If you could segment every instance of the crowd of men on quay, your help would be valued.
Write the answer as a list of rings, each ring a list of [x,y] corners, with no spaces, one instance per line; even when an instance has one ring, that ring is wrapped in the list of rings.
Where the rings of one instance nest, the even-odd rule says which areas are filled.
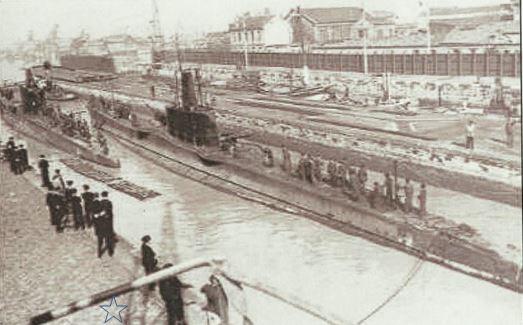
[[[44,155],[40,155],[38,163],[41,179],[41,186],[47,188],[46,203],[49,212],[51,225],[55,227],[57,233],[63,233],[66,227],[71,227],[76,231],[94,228],[94,233],[97,238],[97,255],[100,259],[105,251],[112,257],[115,251],[115,245],[118,240],[114,228],[114,220],[113,205],[106,190],[99,193],[91,191],[90,186],[84,183],[81,194],[75,187],[74,180],[66,180],[59,169],[54,169],[54,174],[50,176],[50,163]],[[186,325],[184,306],[191,303],[184,302],[182,291],[193,287],[180,281],[178,277],[174,276],[158,282],[160,296],[164,302],[167,313],[169,325]],[[216,276],[211,275],[209,282],[203,286],[200,291],[206,296],[208,302],[203,311],[210,313],[210,318],[217,317],[224,323],[228,323],[228,304],[224,289]],[[5,145],[0,144],[3,160],[8,162],[11,171],[16,175],[20,175],[29,170],[33,169],[28,160],[28,153],[23,144],[16,144],[14,137],[9,137]],[[160,267],[156,254],[150,245],[152,238],[148,234],[142,237],[141,254],[141,261],[145,276],[174,265],[170,263],[166,263]],[[155,291],[156,283],[148,286],[148,291]]]
[[[405,213],[417,212],[421,217],[427,213],[427,189],[425,183],[421,183],[417,197],[418,207],[414,206],[415,192],[414,186],[410,179],[405,179],[404,184],[400,185],[398,181],[389,173],[384,173],[383,183],[373,182],[371,191],[366,188],[369,180],[367,168],[362,163],[358,166],[348,166],[344,163],[338,162],[332,160],[328,161],[325,175],[324,170],[324,164],[319,156],[314,157],[307,153],[302,153],[295,169],[292,165],[291,154],[287,147],[282,146],[282,162],[280,166],[284,172],[311,184],[325,183],[334,188],[341,188],[352,202],[367,202],[371,208],[376,209],[402,209]],[[264,149],[265,156],[264,165],[268,167],[274,166],[274,157],[271,149]]]
[[[44,154],[40,155],[38,163],[42,182],[41,186],[47,188],[46,202],[50,215],[50,221],[58,233],[62,233],[65,227],[71,226],[76,230],[94,227],[94,231],[98,241],[98,257],[101,257],[104,250],[108,251],[109,257],[114,254],[116,238],[113,225],[113,210],[112,203],[109,199],[107,190],[100,193],[92,192],[87,184],[83,185],[83,190],[81,194],[74,186],[74,180],[65,180],[59,169],[55,169],[54,174],[50,176],[50,165]],[[29,162],[27,149],[21,144],[16,144],[14,137],[10,137],[3,148],[3,158],[9,163],[10,169],[15,175],[20,175],[29,170],[33,169]]]

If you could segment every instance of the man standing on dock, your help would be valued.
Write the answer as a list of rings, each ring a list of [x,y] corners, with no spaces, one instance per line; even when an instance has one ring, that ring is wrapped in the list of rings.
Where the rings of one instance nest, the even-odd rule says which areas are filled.
[[[81,199],[77,194],[77,190],[75,187],[71,192],[72,195],[71,200],[73,218],[74,222],[74,227],[76,231],[80,228],[85,229],[85,225],[82,208]]]
[[[102,200],[100,200],[100,204],[101,216],[103,219],[102,225],[103,230],[102,232],[106,247],[107,247],[109,256],[113,256],[114,252],[114,246],[115,242],[114,241],[115,237],[113,221],[113,207],[112,203],[108,198],[108,192],[104,190],[101,194]]]
[[[184,304],[182,292],[182,289],[193,287],[191,285],[183,284],[176,275],[172,277],[159,281],[159,288],[161,297],[165,304],[168,318],[168,325],[182,325],[186,324],[185,320],[184,309]],[[163,266],[163,270],[172,266],[172,264],[168,263]]]
[[[16,145],[14,139],[14,137],[10,136],[6,144],[6,151],[5,149],[6,155],[6,159],[9,161],[10,167],[11,172],[16,173],[15,168],[15,161]]]
[[[56,192],[54,192],[52,188],[48,188],[48,191],[46,197],[46,203],[49,211],[50,217],[50,224],[57,227],[58,214],[59,213],[57,204],[57,196]],[[58,230],[58,226],[57,228],[57,232]]]
[[[148,235],[142,237],[141,254],[142,252],[142,264],[144,268],[145,275],[149,275],[157,270],[157,265],[158,261],[156,258],[156,254],[153,249],[149,245],[150,240],[151,242],[151,237]],[[154,290],[155,284],[153,283],[149,285],[149,290]]]
[[[81,195],[83,203],[84,212],[85,218],[85,220],[87,227],[92,227],[93,209],[94,193],[90,192],[90,187],[87,185],[83,185],[84,192]]]
[[[52,186],[49,177],[49,162],[45,159],[45,155],[40,155],[40,159],[38,165],[40,171],[42,182],[42,187],[46,187],[50,189],[52,188]]]

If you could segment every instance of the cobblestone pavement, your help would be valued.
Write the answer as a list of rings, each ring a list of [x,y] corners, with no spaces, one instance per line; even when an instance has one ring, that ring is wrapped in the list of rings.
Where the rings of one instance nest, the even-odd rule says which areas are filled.
[[[28,172],[22,176],[16,176],[9,172],[8,166],[5,162],[0,165],[0,297],[0,325],[27,324],[30,317],[50,309],[58,307],[141,276],[143,271],[131,248],[121,241],[117,245],[115,254],[112,258],[106,255],[99,259],[96,255],[96,241],[92,229],[76,231],[69,228],[59,235],[50,224],[43,190],[33,187],[27,178],[32,176],[32,172]],[[127,304],[128,308],[122,312],[125,324],[165,324],[165,313],[157,292],[149,297],[140,290],[117,298],[118,304]],[[54,324],[104,324],[105,312],[96,305],[54,322]],[[114,319],[107,324],[119,322]]]

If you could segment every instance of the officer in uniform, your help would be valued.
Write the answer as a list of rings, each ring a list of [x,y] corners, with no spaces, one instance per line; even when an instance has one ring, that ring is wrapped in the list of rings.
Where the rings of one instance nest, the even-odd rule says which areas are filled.
[[[90,187],[87,185],[83,185],[84,192],[81,195],[83,203],[84,212],[85,220],[87,227],[92,227],[93,209],[94,193],[90,192]]]
[[[108,252],[109,256],[113,256],[114,252],[115,237],[113,221],[113,207],[112,203],[108,198],[108,192],[104,190],[101,194],[102,199],[100,201],[100,213],[103,220],[103,230],[102,232]]]
[[[14,139],[14,137],[9,137],[8,141],[6,144],[6,150],[5,148],[6,158],[10,164],[10,168],[11,172],[16,173],[15,168],[15,163],[16,145]]]
[[[85,229],[85,223],[84,221],[82,205],[80,196],[77,195],[77,190],[75,187],[71,192],[72,196],[71,197],[72,215],[73,213],[74,225],[76,231],[80,228]]]
[[[185,325],[184,306],[183,298],[182,293],[182,289],[189,288],[193,286],[184,284],[179,280],[177,276],[173,276],[173,277],[161,280],[159,284],[160,294],[165,304],[167,312],[168,320],[168,325]],[[164,269],[174,266],[169,263],[163,266]]]
[[[142,237],[141,254],[142,252],[142,264],[144,268],[145,274],[148,275],[156,271],[157,267],[158,260],[156,258],[156,254],[153,249],[149,245],[150,240],[151,242],[151,237],[148,235]],[[149,285],[149,290],[154,290],[155,285],[153,283]]]
[[[38,165],[40,171],[42,182],[42,187],[52,188],[52,185],[50,181],[49,174],[49,162],[45,159],[45,155],[40,155],[40,159]]]

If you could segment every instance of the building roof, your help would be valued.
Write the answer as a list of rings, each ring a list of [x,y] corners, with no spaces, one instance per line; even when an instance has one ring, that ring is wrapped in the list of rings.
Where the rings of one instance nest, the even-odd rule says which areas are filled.
[[[312,22],[316,24],[348,23],[354,23],[360,20],[363,16],[363,9],[356,7],[333,7],[329,8],[296,8],[291,10],[287,17],[293,14],[300,14]]]
[[[441,43],[442,44],[475,44],[479,45],[494,44],[515,44],[516,38],[506,36],[509,34],[520,34],[520,24],[516,21],[509,21],[507,22],[500,22],[480,25],[474,28],[465,29],[457,27],[449,33]]]
[[[393,24],[396,16],[394,13],[387,11],[378,11],[366,12],[364,15],[364,9],[357,7],[333,7],[331,8],[298,8],[292,9],[286,17],[286,19],[293,14],[301,14],[304,18],[317,25],[328,24],[351,23],[356,23],[364,18],[373,24]]]
[[[452,6],[454,7],[441,7],[429,8],[429,12],[430,16],[443,16],[447,15],[468,14],[482,14],[480,13],[490,14],[501,11],[501,10],[506,9],[506,6],[500,5],[492,5],[490,6],[464,7]]]
[[[372,47],[419,47],[427,45],[427,33],[416,33],[418,34],[396,36],[384,39],[376,40],[367,40],[367,46]],[[359,39],[350,39],[342,42],[328,45],[323,47],[332,49],[337,48],[363,47],[363,40]]]

